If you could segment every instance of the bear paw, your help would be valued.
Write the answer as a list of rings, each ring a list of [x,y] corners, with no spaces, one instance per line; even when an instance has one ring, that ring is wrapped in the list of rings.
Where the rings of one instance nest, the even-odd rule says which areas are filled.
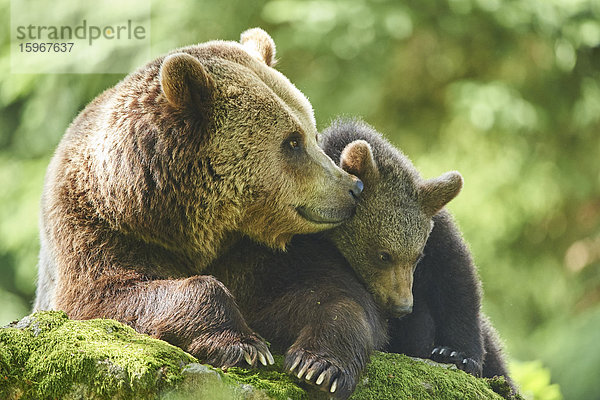
[[[274,364],[274,359],[266,344],[262,339],[255,335],[237,335],[230,332],[225,332],[220,335],[207,338],[205,337],[196,338],[188,348],[188,352],[194,355],[202,361],[216,367],[226,368],[234,366],[243,366],[244,363],[252,367],[258,366],[258,362],[265,366]]]
[[[464,353],[453,350],[447,347],[435,347],[431,354],[431,359],[436,362],[454,364],[460,369],[475,376],[480,377],[482,372],[482,366],[475,360],[466,356]]]
[[[316,355],[304,350],[297,350],[287,354],[285,359],[284,368],[287,372],[306,382],[311,384],[339,399],[347,399],[353,391],[356,385],[356,380],[354,376],[347,371],[335,365],[339,363],[334,360],[327,357]]]

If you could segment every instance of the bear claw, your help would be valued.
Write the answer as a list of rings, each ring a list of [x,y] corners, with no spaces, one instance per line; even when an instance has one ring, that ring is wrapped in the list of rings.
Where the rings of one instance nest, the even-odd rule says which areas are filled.
[[[289,369],[289,372],[292,372],[299,364],[302,358],[302,356],[300,355],[296,357],[296,358]]]
[[[330,360],[325,357],[316,355],[301,350],[290,354],[286,357],[285,366],[286,371],[307,383],[311,384],[323,391],[333,394],[336,398],[345,399],[351,394],[355,386],[355,379],[347,372],[334,365],[335,360]]]
[[[326,375],[326,371],[323,371],[319,376],[316,381],[316,385],[320,385],[322,384],[324,380]]]
[[[209,343],[203,338],[198,338],[194,340],[187,350],[192,354],[199,358],[202,362],[210,364],[216,367],[226,368],[234,366],[239,366],[242,362],[252,367],[256,366],[258,362],[265,366],[274,364],[273,357],[265,343],[258,337],[254,335],[240,336],[233,338],[228,341],[218,346],[213,343]]]
[[[447,347],[435,347],[431,353],[431,359],[437,362],[455,364],[460,369],[475,376],[481,376],[481,368],[480,363],[473,359],[468,357],[462,353],[451,349]]]
[[[331,393],[334,393],[336,391],[338,382],[338,379],[335,379],[332,384],[330,390]]]
[[[245,361],[248,363],[246,364],[252,365],[253,363],[252,364],[252,359],[250,355],[247,351],[244,351],[244,355]]]
[[[260,361],[265,367],[267,364],[267,362],[265,356],[261,353],[259,351],[258,356]]]
[[[301,380],[304,374],[308,368],[309,367],[309,363],[306,363],[300,370],[298,373],[297,377]]]
[[[266,348],[262,351],[259,351],[258,354],[259,359],[261,363],[265,366],[274,364],[274,359],[270,351]]]

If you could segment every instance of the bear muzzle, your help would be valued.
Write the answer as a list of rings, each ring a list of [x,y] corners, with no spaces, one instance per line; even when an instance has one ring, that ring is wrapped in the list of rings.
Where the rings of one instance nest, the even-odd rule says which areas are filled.
[[[297,213],[303,218],[315,224],[332,224],[336,225],[341,223],[350,218],[354,215],[355,207],[339,208],[312,208],[305,206],[300,206],[296,208]]]
[[[409,314],[412,313],[413,309],[413,305],[411,304],[409,305],[395,305],[390,311],[391,316],[394,318],[400,318]]]
[[[337,203],[333,202],[332,205],[324,207],[313,207],[306,205],[296,207],[297,213],[303,218],[315,224],[330,224],[337,225],[352,217],[354,213],[364,187],[362,181],[351,175],[351,182],[349,186],[346,185],[347,195],[339,197]]]
[[[390,317],[395,318],[399,318],[412,313],[414,300],[412,292],[413,280],[412,268],[404,266],[400,266],[396,268],[391,268],[386,271],[382,271],[381,275],[369,285],[375,300],[384,312]]]

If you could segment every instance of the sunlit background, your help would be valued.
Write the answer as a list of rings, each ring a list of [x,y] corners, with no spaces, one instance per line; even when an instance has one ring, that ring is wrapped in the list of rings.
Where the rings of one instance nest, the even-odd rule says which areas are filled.
[[[187,1],[151,3],[151,48],[152,58],[179,46],[215,39],[237,40],[242,30],[259,25],[269,32],[277,44],[278,67],[312,100],[320,130],[339,114],[362,117],[388,137],[409,156],[427,178],[454,168],[464,175],[465,189],[450,205],[474,254],[485,289],[484,308],[504,338],[513,373],[530,399],[600,399],[600,343],[600,3],[596,0],[456,0],[376,1],[354,0],[324,1]],[[1,0],[0,88],[0,325],[29,313],[34,294],[38,245],[37,219],[44,172],[53,151],[70,121],[90,100],[121,79],[122,75],[10,74],[9,1]],[[94,15],[92,2],[80,11]],[[131,53],[136,66],[147,61]],[[125,57],[107,52],[104,57]],[[73,10],[55,10],[67,14]]]

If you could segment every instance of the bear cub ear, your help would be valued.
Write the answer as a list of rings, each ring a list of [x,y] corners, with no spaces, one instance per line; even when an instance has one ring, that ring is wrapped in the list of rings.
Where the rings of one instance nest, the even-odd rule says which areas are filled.
[[[373,156],[371,147],[369,143],[363,140],[355,140],[347,145],[342,152],[340,158],[340,167],[347,172],[356,176],[363,181],[367,182],[377,177],[379,173],[376,163]]]
[[[211,99],[215,88],[213,79],[208,74],[198,59],[186,53],[176,53],[166,57],[161,65],[160,78],[162,89],[169,103],[176,108],[182,109],[191,106],[196,103],[201,104]]]
[[[444,174],[437,178],[427,180],[420,185],[419,190],[419,199],[420,197],[422,207],[426,214],[433,216],[439,211],[451,200],[458,195],[463,185],[463,178],[457,171],[452,171]]]
[[[276,51],[274,42],[270,35],[260,28],[253,28],[245,31],[241,34],[240,43],[256,58],[263,62],[268,66],[272,67],[276,64],[275,55]]]

